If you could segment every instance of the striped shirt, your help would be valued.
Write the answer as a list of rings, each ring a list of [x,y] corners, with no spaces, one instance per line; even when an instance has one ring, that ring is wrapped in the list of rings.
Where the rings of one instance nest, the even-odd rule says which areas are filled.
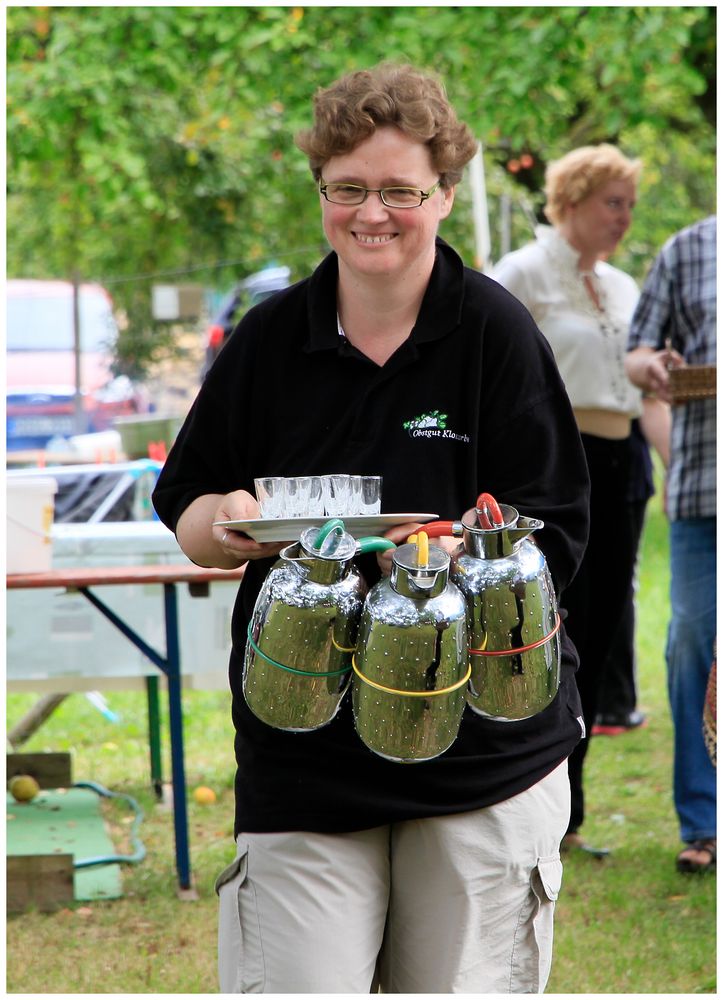
[[[679,232],[668,240],[658,255],[646,280],[630,328],[628,350],[643,346],[658,350],[664,348],[667,339],[689,364],[716,364],[716,217],[711,216]],[[672,408],[671,460],[668,474],[667,503],[670,520],[716,516],[716,399],[698,399]]]

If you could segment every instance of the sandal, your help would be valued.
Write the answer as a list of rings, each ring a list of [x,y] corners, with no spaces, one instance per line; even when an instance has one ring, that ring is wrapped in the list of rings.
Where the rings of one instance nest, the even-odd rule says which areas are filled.
[[[703,873],[716,870],[716,838],[697,840],[687,845],[678,855],[676,861],[676,867],[679,872],[686,873]],[[693,855],[708,855],[701,860]]]

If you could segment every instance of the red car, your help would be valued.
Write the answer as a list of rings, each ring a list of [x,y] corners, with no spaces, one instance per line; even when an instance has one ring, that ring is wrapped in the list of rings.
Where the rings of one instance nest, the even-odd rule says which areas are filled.
[[[6,282],[7,319],[6,332],[7,450],[44,448],[51,438],[67,439],[73,435],[91,433],[111,428],[116,417],[149,409],[139,389],[126,376],[114,376],[111,368],[118,331],[110,297],[102,286],[95,284],[80,285],[79,312],[81,337],[80,380],[82,411],[77,417],[75,410],[75,363],[73,321],[73,288],[69,282],[13,279]]]

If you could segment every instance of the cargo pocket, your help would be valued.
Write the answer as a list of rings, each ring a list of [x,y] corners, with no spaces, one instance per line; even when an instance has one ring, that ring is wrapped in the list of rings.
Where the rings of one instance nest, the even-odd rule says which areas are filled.
[[[556,857],[547,859],[539,859],[537,867],[533,872],[533,887],[541,903],[545,901],[556,902],[561,888],[563,868],[560,858]],[[535,874],[539,880],[540,885],[539,890],[535,887]]]
[[[533,929],[538,951],[538,982],[536,992],[544,992],[551,969],[553,942],[553,926],[555,902],[559,896],[562,880],[562,864],[559,855],[553,858],[540,859],[532,874],[531,884],[538,902],[537,911],[533,919]]]
[[[221,872],[215,881],[215,891],[219,897],[218,966],[220,993],[263,993],[265,977],[261,936],[255,887],[248,877],[248,855],[245,851]]]
[[[538,859],[537,865],[531,870],[529,906],[516,931],[510,993],[540,993],[544,992],[550,973],[552,957],[554,908],[561,888],[562,878],[562,864],[558,855],[551,857]]]
[[[242,864],[245,860],[245,856],[238,857],[219,874],[215,882],[214,888],[217,895],[220,895],[221,888],[230,882],[240,874]]]

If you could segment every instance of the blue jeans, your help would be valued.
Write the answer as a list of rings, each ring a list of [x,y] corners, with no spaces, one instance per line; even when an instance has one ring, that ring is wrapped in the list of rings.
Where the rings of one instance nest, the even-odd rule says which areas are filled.
[[[666,653],[668,673],[668,689],[674,728],[674,759],[673,792],[683,843],[716,836],[716,773],[704,744],[702,722],[706,686],[712,663],[716,626],[716,518],[675,520],[670,526],[671,590],[671,616]]]

